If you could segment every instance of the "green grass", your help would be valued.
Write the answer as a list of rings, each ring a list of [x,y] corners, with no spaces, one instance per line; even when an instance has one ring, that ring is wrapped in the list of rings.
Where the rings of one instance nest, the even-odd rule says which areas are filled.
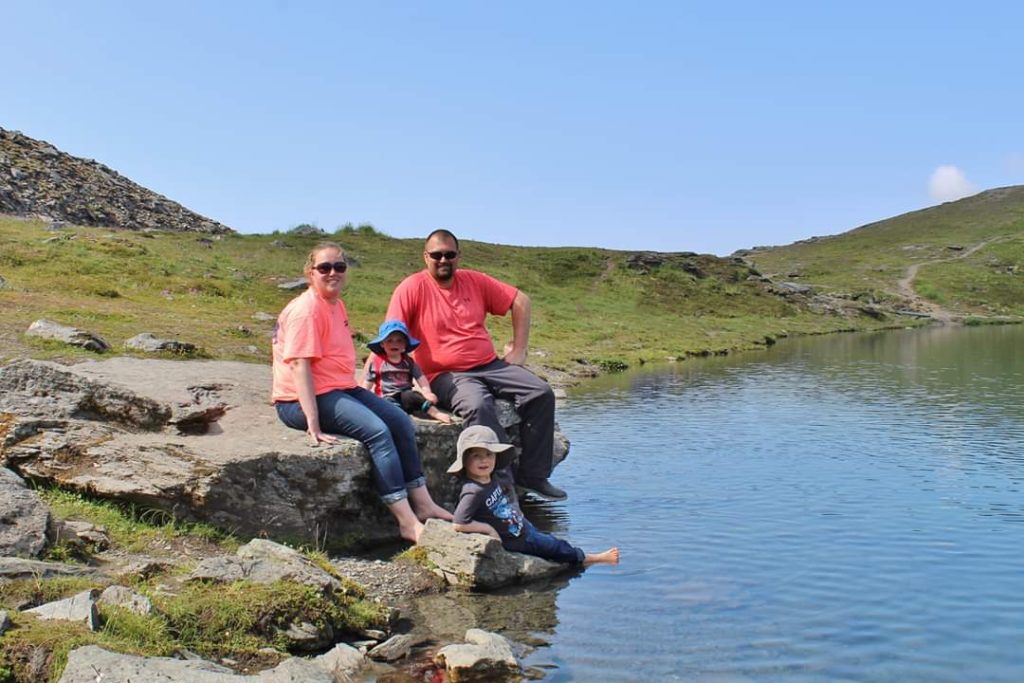
[[[112,502],[92,499],[82,494],[54,488],[42,488],[38,492],[53,513],[59,518],[86,521],[105,528],[113,545],[129,552],[142,552],[152,546],[165,545],[172,540],[188,536],[201,539],[219,546],[223,552],[234,552],[240,546],[237,539],[209,525],[200,523],[184,523],[176,520],[168,512]]]
[[[282,634],[291,623],[308,622],[321,628],[330,627],[337,635],[352,634],[368,628],[380,628],[387,624],[387,609],[344,590],[325,593],[316,588],[288,582],[261,584],[242,581],[229,584],[189,583],[173,596],[157,592],[150,586],[135,586],[154,602],[154,614],[142,616],[117,607],[101,605],[99,610],[102,626],[98,632],[90,632],[84,624],[38,620],[32,615],[10,610],[14,627],[0,640],[0,681],[58,681],[71,649],[92,644],[117,652],[149,656],[168,656],[185,648],[209,659],[227,658],[262,668],[275,664],[288,650],[289,640]],[[67,597],[91,588],[101,589],[104,585],[83,580],[56,579],[44,581],[19,580],[0,586],[0,605],[27,598],[40,602]],[[35,652],[46,652],[45,676],[30,668]]]
[[[898,283],[912,264],[921,266],[914,284],[916,294],[964,316],[1024,316],[1024,186],[991,190],[972,197],[870,224],[840,235],[752,252],[748,257],[762,273],[781,280],[791,280],[814,286],[823,292],[867,296],[879,302],[900,302]],[[976,252],[967,255],[970,248],[982,245]]]
[[[47,318],[99,334],[120,354],[125,340],[141,332],[197,344],[203,357],[268,363],[272,321],[253,320],[256,311],[275,315],[296,294],[277,289],[278,282],[299,277],[306,252],[322,238],[287,235],[228,235],[207,245],[192,234],[169,233],[151,234],[78,227],[57,234],[68,238],[53,241],[41,223],[0,218],[0,273],[8,282],[0,294],[5,313],[0,322],[0,361],[23,355],[71,360],[96,357],[90,352],[28,339],[23,333],[36,318]],[[533,300],[531,347],[543,364],[566,371],[579,362],[611,361],[631,365],[708,352],[756,347],[766,334],[818,333],[853,328],[876,329],[878,321],[819,315],[774,296],[760,283],[747,280],[749,269],[728,259],[692,254],[663,255],[666,263],[649,269],[630,267],[630,252],[583,248],[531,248],[464,241],[462,267],[482,270],[522,288]],[[357,340],[371,339],[383,317],[393,288],[405,276],[422,268],[422,240],[389,238],[366,226],[342,230],[333,236],[359,264],[352,268],[344,296]],[[489,324],[499,349],[512,336],[508,317],[492,319]],[[284,240],[286,248],[272,245],[273,240]]]

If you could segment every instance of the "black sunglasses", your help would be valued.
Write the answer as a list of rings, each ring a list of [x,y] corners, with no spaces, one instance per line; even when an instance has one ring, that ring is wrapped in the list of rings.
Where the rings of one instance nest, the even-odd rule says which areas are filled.
[[[451,261],[458,257],[458,251],[433,251],[431,252],[427,252],[428,255],[432,260],[439,261],[443,258],[448,259],[446,260]]]
[[[339,273],[344,273],[347,269],[347,263],[344,261],[338,261],[332,263],[326,262],[315,265],[314,268],[318,273],[325,275],[329,274],[333,268],[333,270]]]

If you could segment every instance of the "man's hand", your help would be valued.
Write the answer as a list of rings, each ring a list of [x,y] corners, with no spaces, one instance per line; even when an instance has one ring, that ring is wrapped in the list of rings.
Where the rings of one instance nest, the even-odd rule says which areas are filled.
[[[503,359],[509,364],[522,366],[525,365],[526,359],[526,349],[516,349],[511,341],[510,342],[505,345]]]

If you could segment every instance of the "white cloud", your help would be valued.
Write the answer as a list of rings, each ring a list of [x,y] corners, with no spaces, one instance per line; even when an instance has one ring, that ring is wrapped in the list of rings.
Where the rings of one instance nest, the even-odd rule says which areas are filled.
[[[975,185],[968,180],[962,170],[952,165],[941,165],[933,171],[929,180],[929,192],[933,200],[940,202],[953,201],[979,192]]]

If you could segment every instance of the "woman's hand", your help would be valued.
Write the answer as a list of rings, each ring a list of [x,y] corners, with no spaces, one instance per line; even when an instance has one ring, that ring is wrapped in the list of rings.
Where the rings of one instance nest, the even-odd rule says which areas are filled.
[[[307,434],[309,445],[314,447],[318,446],[320,442],[332,444],[340,442],[337,436],[316,430],[308,429]]]
[[[421,392],[424,398],[432,404],[436,405],[438,402],[438,397],[432,391],[426,390],[428,391]]]

